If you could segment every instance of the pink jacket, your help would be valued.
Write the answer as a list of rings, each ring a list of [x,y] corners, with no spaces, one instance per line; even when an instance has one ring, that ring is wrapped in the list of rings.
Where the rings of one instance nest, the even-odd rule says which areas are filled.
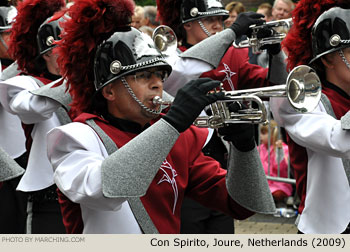
[[[261,144],[258,148],[259,154],[260,152],[260,157],[266,174],[273,177],[278,177],[278,167],[275,150],[273,145],[270,146],[270,162],[269,161],[269,157],[268,153],[267,146],[263,144]],[[292,192],[292,185],[288,183],[279,182],[270,180],[268,180],[269,188],[270,186],[271,193],[273,193],[278,190],[281,190],[289,196],[291,196]],[[284,158],[279,158],[280,162],[280,177],[284,177],[287,178],[288,176],[288,164],[286,160],[287,160],[289,154],[288,153],[288,146],[284,143],[282,143],[283,145]],[[269,172],[268,174],[268,169],[270,163],[270,168]]]

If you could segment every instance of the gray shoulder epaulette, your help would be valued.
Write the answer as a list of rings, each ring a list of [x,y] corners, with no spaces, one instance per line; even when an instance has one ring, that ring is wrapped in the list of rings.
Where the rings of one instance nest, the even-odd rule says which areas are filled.
[[[13,62],[12,64],[2,71],[0,78],[0,81],[3,81],[16,76],[21,72],[18,68],[18,66],[16,62]]]
[[[341,125],[342,129],[347,130],[349,130],[350,128],[350,111],[349,111],[342,117],[341,118]]]
[[[235,33],[230,29],[226,29],[221,32],[210,37],[205,39],[184,52],[179,57],[186,58],[191,58],[200,60],[205,62],[216,68],[218,67],[220,62],[222,58],[225,54],[227,50],[232,44],[236,37]]]
[[[60,85],[56,87],[52,87],[60,81],[62,81],[61,77],[60,79],[57,80],[50,83],[46,85],[42,85],[39,89],[37,89],[30,91],[32,94],[36,95],[50,98],[58,102],[68,111],[70,110],[70,106],[69,105],[72,101],[72,99],[68,91],[66,86],[65,81]]]
[[[23,174],[25,170],[20,166],[1,148],[0,149],[0,182],[6,181],[19,176]]]
[[[116,145],[110,137],[92,120],[86,120],[87,124],[91,126],[99,136],[103,143],[109,155],[102,163],[101,168],[102,191],[104,196],[108,198],[125,197],[129,204],[136,219],[144,233],[159,233],[144,207],[139,197],[144,196],[155,175],[176,141],[179,135],[177,131],[165,121],[161,119],[152,126],[133,139],[120,149]]]
[[[180,134],[164,120],[161,119],[134,138],[125,145],[104,160],[101,167],[102,171],[103,191],[104,195],[111,198],[116,197],[140,197],[145,195],[151,183],[166,157],[169,153]]]
[[[271,193],[261,161],[260,157],[256,148],[247,152],[241,152],[234,147],[232,143],[230,143],[229,159],[226,183],[228,192],[232,199],[242,206],[249,210],[257,213],[270,214],[275,212],[275,204]]]

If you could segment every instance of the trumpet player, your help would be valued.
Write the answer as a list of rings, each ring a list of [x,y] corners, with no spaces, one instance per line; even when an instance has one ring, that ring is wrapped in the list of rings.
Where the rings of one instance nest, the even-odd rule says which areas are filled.
[[[240,13],[236,21],[232,24],[230,28],[223,30],[223,21],[228,17],[228,13],[219,0],[210,1],[206,0],[194,1],[169,0],[165,1],[157,1],[158,11],[162,24],[170,26],[174,30],[179,41],[180,58],[184,61],[194,59],[198,61],[197,65],[186,65],[186,62],[174,63],[174,71],[165,84],[165,90],[172,95],[175,95],[177,90],[184,85],[183,76],[190,76],[190,78],[207,77],[221,81],[227,91],[238,89],[243,89],[261,87],[277,84],[284,84],[287,76],[286,66],[284,62],[285,56],[280,49],[280,44],[266,45],[264,49],[266,49],[273,55],[268,70],[256,65],[249,64],[248,60],[248,49],[238,50],[233,47],[232,42],[244,35],[248,35],[251,31],[250,26],[255,24],[260,25],[265,22],[261,19],[263,15],[257,13],[249,12]],[[268,30],[262,29],[261,35],[267,36]],[[178,13],[173,12],[178,9]]]
[[[185,194],[192,197],[209,207],[218,209],[235,218],[243,219],[257,212],[269,213],[274,211],[274,205],[255,145],[251,127],[240,127],[240,135],[235,130],[226,135],[231,139],[233,151],[227,173],[214,159],[203,155],[202,148],[208,138],[208,130],[196,128],[192,124],[204,107],[222,97],[222,93],[207,93],[218,86],[220,82],[207,79],[194,80],[179,91],[167,114],[160,114],[160,105],[153,104],[153,97],[162,95],[163,83],[172,69],[149,37],[129,26],[134,7],[133,0],[77,0],[67,13],[70,18],[63,23],[64,32],[57,48],[61,67],[72,95],[72,110],[81,112],[72,123],[53,129],[48,135],[48,156],[54,168],[54,179],[58,187],[64,221],[68,233],[180,233],[180,210]],[[111,32],[109,38],[103,38],[100,33],[105,34],[106,30]],[[86,18],[86,13],[94,14]],[[79,58],[84,54],[84,62]],[[85,39],[79,40],[82,35]]]
[[[221,81],[226,91],[267,86],[285,83],[287,75],[283,52],[281,52],[279,44],[268,46],[267,50],[272,54],[270,68],[265,68],[248,63],[248,49],[237,49],[232,46],[233,41],[243,35],[249,35],[249,26],[254,24],[259,25],[263,23],[263,15],[250,12],[240,13],[236,21],[228,28],[224,30],[223,23],[228,17],[228,13],[219,0],[212,1],[204,0],[195,1],[171,0],[163,1],[157,1],[159,15],[162,23],[171,27],[175,32],[180,42],[179,51],[181,51],[180,60],[174,64],[173,71],[169,78],[164,84],[164,89],[175,97],[176,91],[187,83],[183,78],[190,76],[186,80],[205,77]],[[185,205],[197,212],[197,215],[190,211],[188,215],[184,212],[183,217],[189,216],[187,222],[196,222],[190,228],[186,228],[187,224],[183,222],[184,232],[189,233],[204,233],[211,232],[234,233],[232,219],[228,219],[219,213],[212,213],[193,202]],[[208,155],[214,157],[224,165],[226,164],[227,149],[215,130],[212,138],[203,151]],[[201,228],[201,222],[213,223],[213,229]],[[190,65],[188,61],[196,59],[199,63]],[[213,220],[215,215],[219,223]],[[194,214],[199,220],[192,218]]]
[[[6,111],[0,102],[0,154],[1,158],[0,173],[3,172],[7,174],[11,168],[9,164],[14,165],[12,169],[16,170],[17,164],[25,168],[26,158],[25,138],[20,119],[16,116]],[[0,233],[23,233],[26,216],[26,201],[27,196],[22,192],[16,191],[16,188],[21,178],[22,173],[18,173],[18,176],[11,175],[8,179],[4,180],[3,186],[0,192]],[[0,48],[1,80],[7,79],[9,76],[5,73],[12,70],[11,69],[13,61],[8,53],[9,40],[11,33],[10,31],[15,18],[17,14],[17,9],[10,3],[7,0],[6,3],[2,2],[0,8],[0,20],[2,20],[0,27]],[[16,161],[15,163],[8,159],[8,155]],[[6,169],[7,165],[10,168]]]
[[[293,26],[282,44],[288,52],[288,64],[290,68],[303,64],[308,64],[314,68],[319,76],[322,83],[322,93],[321,101],[313,112],[302,114],[296,113],[287,103],[285,99],[275,98],[271,99],[271,106],[274,118],[287,131],[291,165],[294,169],[297,192],[301,200],[299,207],[299,216],[296,223],[300,233],[315,233],[319,234],[350,233],[349,227],[350,219],[350,169],[348,161],[350,157],[350,149],[349,142],[350,138],[349,125],[350,92],[350,6],[349,1],[300,0],[293,13]],[[311,24],[305,27],[305,23]]]

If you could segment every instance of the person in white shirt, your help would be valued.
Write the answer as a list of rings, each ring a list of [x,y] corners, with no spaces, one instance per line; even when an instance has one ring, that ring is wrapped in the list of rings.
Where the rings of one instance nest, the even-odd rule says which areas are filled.
[[[53,49],[55,40],[59,40],[60,29],[59,20],[51,21],[53,14],[65,6],[65,0],[24,0],[17,5],[18,14],[12,26],[9,49],[9,53],[16,61],[21,74],[0,82],[0,90],[1,94],[0,101],[4,110],[18,117],[22,121],[26,139],[26,148],[29,156],[25,172],[16,189],[28,194],[26,233],[65,233],[57,197],[56,188],[53,181],[53,173],[49,162],[46,156],[46,133],[52,128],[62,124],[56,112],[57,108],[61,106],[59,102],[32,94],[33,92],[43,86],[61,78]]]
[[[320,1],[301,0],[296,7],[293,22],[293,26],[283,43],[288,53],[288,63],[291,68],[304,64],[310,65],[314,68],[322,83],[322,92],[321,101],[313,112],[305,113],[297,113],[284,98],[271,98],[271,107],[274,118],[280,126],[286,129],[291,164],[294,169],[296,181],[296,190],[301,200],[297,222],[299,233],[327,234],[342,233],[349,233],[350,213],[350,168],[348,160],[350,159],[350,142],[349,121],[350,99],[350,1]],[[308,76],[313,74],[306,73],[306,83],[310,82]],[[310,23],[306,28],[305,22]]]

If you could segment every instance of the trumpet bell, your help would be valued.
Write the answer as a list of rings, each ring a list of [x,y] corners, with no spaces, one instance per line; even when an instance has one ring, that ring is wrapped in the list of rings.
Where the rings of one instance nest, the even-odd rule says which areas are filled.
[[[294,68],[290,73],[287,78],[287,84],[286,91],[287,97],[291,105],[295,110],[303,113],[310,112],[314,110],[318,104],[321,96],[321,82],[319,78],[314,69],[310,67],[305,65],[301,65]]]
[[[166,55],[170,55],[172,53],[176,51],[177,45],[177,38],[175,33],[170,27],[163,25],[161,25],[154,29],[152,36],[152,40],[154,41],[156,48],[164,54]]]
[[[219,100],[210,105],[211,115],[197,118],[194,124],[199,127],[219,128],[231,123],[243,123],[264,124],[268,123],[268,111],[260,98],[281,97],[286,97],[291,105],[296,111],[304,113],[313,111],[319,103],[321,96],[321,82],[315,71],[310,66],[302,65],[293,69],[288,75],[286,84],[260,88],[247,89],[243,90],[225,91],[225,100]],[[253,102],[258,105],[258,110],[251,107],[252,106],[234,113],[229,111],[227,104],[234,101],[239,102],[248,102],[249,104]]]
[[[304,113],[313,111],[317,106],[321,97],[321,82],[315,71],[310,66],[302,65],[294,68],[289,74],[285,84],[278,85],[267,87],[239,90],[227,91],[219,90],[224,93],[226,99],[218,100],[208,106],[211,112],[209,116],[200,116],[194,121],[194,125],[200,127],[219,128],[231,123],[243,123],[264,124],[268,123],[268,110],[265,106],[261,98],[282,97],[287,98],[290,104],[296,111]],[[232,102],[244,103],[249,105],[235,112],[230,111],[229,106]],[[153,102],[155,104],[171,105],[171,102],[164,101],[158,97],[154,97]],[[250,105],[253,103],[257,104],[259,108],[254,108]],[[217,89],[215,92],[219,92]]]
[[[267,22],[261,25],[251,25],[249,28],[252,30],[251,37],[245,40],[241,41],[237,44],[236,41],[232,44],[236,48],[243,48],[252,47],[252,53],[255,54],[259,53],[263,50],[260,48],[266,45],[277,44],[282,42],[292,25],[292,18],[287,18],[289,19],[284,19],[275,21]],[[258,35],[259,31],[263,29],[269,29],[271,32],[271,36],[262,38],[259,38]]]

